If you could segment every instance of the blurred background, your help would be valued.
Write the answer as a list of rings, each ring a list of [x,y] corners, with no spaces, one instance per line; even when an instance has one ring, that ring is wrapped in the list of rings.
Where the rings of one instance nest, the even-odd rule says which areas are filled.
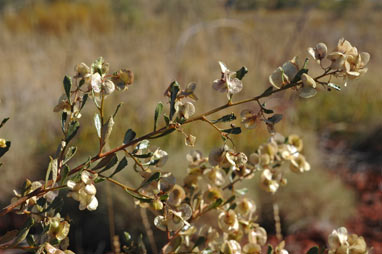
[[[284,115],[283,121],[275,129],[285,135],[295,133],[303,137],[305,154],[313,169],[304,175],[288,175],[288,184],[274,197],[280,206],[283,233],[287,241],[287,248],[292,253],[299,253],[314,243],[324,245],[328,234],[333,229],[345,225],[350,231],[364,236],[369,246],[374,246],[374,253],[382,253],[382,90],[380,73],[382,64],[382,1],[378,0],[191,0],[74,0],[0,0],[0,119],[7,117],[11,118],[1,130],[0,137],[13,141],[11,149],[2,159],[3,165],[0,169],[0,203],[3,208],[13,195],[12,190],[20,187],[25,179],[38,180],[44,177],[49,158],[55,151],[61,137],[59,114],[52,111],[63,91],[62,81],[65,74],[73,75],[75,64],[82,62],[89,64],[102,55],[110,65],[112,71],[127,67],[136,74],[136,82],[127,92],[114,94],[114,99],[107,100],[107,106],[111,113],[119,101],[125,102],[117,118],[112,136],[111,147],[120,144],[126,129],[133,128],[139,136],[152,130],[154,110],[158,101],[167,102],[162,93],[174,79],[184,86],[190,82],[196,82],[199,100],[195,103],[197,114],[226,102],[226,96],[212,90],[212,81],[220,76],[218,61],[222,61],[233,71],[244,65],[250,70],[244,80],[244,89],[236,99],[257,95],[269,86],[268,75],[282,63],[296,55],[303,59],[307,56],[306,49],[321,41],[327,43],[329,50],[333,50],[339,38],[344,37],[360,50],[371,54],[368,73],[339,92],[322,90],[316,97],[308,100],[300,98],[290,91],[266,101],[273,110]],[[135,239],[142,233],[149,252],[152,251],[141,223],[142,215],[134,206],[133,200],[122,191],[106,183],[97,187],[100,206],[96,212],[79,212],[75,201],[68,200],[68,209],[76,215],[71,221],[70,248],[77,253],[104,253],[110,250],[110,219],[114,221],[116,233],[130,232]],[[175,133],[169,137],[153,143],[170,153],[169,161],[164,168],[179,177],[185,174],[187,166],[185,155],[190,149],[185,147],[182,135]],[[78,144],[77,163],[84,161],[89,154],[96,154],[98,149],[95,129],[91,123],[95,108],[88,102],[83,115]],[[259,223],[265,227],[270,234],[274,233],[271,196],[259,189],[256,179],[246,185],[258,208]],[[209,126],[199,123],[187,126],[186,130],[198,137],[196,147],[208,156],[209,150],[222,144],[218,134]],[[235,145],[248,154],[268,138],[266,127],[260,125],[252,130],[244,130],[240,138],[235,138]],[[20,226],[22,218],[11,215],[0,219],[0,235],[12,228]],[[130,165],[117,179],[133,186],[138,182]],[[159,248],[166,236],[155,229],[150,221]],[[238,112],[256,105],[244,105],[222,113]],[[151,222],[153,217],[150,212],[146,214]]]

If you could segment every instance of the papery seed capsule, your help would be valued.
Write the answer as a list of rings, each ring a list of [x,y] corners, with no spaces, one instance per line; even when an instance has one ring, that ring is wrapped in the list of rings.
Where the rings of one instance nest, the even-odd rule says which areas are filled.
[[[152,205],[155,211],[156,210],[162,210],[163,208],[163,204],[160,200],[156,199],[155,199],[152,204]]]
[[[326,44],[321,42],[322,43],[318,43],[315,48],[316,58],[320,60],[321,60],[326,57],[327,52],[327,48]]]
[[[316,83],[313,78],[312,78],[308,75],[305,73],[303,75],[302,73],[301,79],[305,87],[306,86],[315,88],[316,87]]]

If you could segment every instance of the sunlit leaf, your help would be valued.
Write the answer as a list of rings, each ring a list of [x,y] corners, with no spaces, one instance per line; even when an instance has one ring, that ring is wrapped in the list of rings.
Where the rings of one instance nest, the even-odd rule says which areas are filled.
[[[101,131],[102,125],[100,117],[98,113],[96,113],[94,117],[94,123],[97,133],[97,135],[100,139],[101,137]]]
[[[131,240],[131,236],[128,232],[124,232],[124,238],[126,242],[129,242]]]
[[[53,184],[53,186],[57,179],[57,177],[58,171],[57,173],[58,167],[58,163],[57,159],[52,159],[54,158],[50,157],[50,164],[49,162],[48,168],[46,172],[45,180],[45,184],[47,185],[50,177],[51,174],[52,176]]]
[[[101,147],[102,147],[107,143],[112,131],[114,124],[114,120],[112,116],[110,116],[107,122],[102,126],[101,133]]]
[[[70,147],[69,147],[66,153],[65,158],[63,161],[63,164],[66,164],[69,160],[73,158],[73,156],[76,154],[77,148],[78,147],[72,146]]]

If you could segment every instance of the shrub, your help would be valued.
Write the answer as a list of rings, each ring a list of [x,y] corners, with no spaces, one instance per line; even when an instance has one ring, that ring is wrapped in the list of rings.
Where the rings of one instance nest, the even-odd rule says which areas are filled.
[[[348,82],[366,73],[370,55],[365,52],[360,52],[347,41],[341,38],[335,50],[329,54],[325,43],[319,43],[308,50],[314,62],[320,66],[322,73],[315,77],[309,75],[308,59],[301,63],[296,56],[277,68],[269,77],[270,87],[259,95],[238,101],[232,99],[244,89],[243,80],[248,71],[246,66],[232,72],[224,63],[220,62],[221,76],[214,80],[212,86],[215,90],[226,95],[227,103],[197,115],[193,101],[197,100],[196,84],[191,83],[183,87],[175,81],[170,84],[164,94],[168,101],[166,105],[159,101],[154,112],[153,132],[138,135],[132,128],[127,130],[120,145],[110,149],[108,144],[121,104],[117,106],[113,114],[106,115],[105,102],[117,90],[125,92],[134,81],[134,73],[126,68],[109,74],[109,64],[101,57],[92,63],[90,67],[84,63],[77,64],[73,77],[65,76],[63,82],[64,92],[53,111],[60,112],[63,137],[49,163],[44,180],[34,181],[27,179],[22,189],[16,192],[11,203],[0,212],[1,216],[11,212],[26,215],[28,219],[22,228],[10,231],[0,238],[0,249],[21,249],[29,252],[50,254],[70,253],[68,235],[70,228],[70,218],[59,214],[67,199],[58,195],[63,189],[69,190],[67,196],[77,201],[79,209],[93,211],[98,208],[97,190],[96,185],[106,181],[118,186],[134,199],[138,207],[149,209],[155,214],[153,223],[158,229],[167,232],[168,240],[161,248],[162,253],[267,253],[284,254],[288,252],[282,239],[280,221],[277,204],[273,204],[276,234],[279,241],[277,246],[267,246],[267,232],[256,220],[256,205],[246,194],[246,189],[237,188],[238,182],[249,181],[256,175],[260,175],[260,186],[265,191],[274,194],[287,184],[287,171],[300,175],[312,170],[303,153],[303,140],[295,134],[284,136],[276,132],[276,124],[282,120],[282,116],[266,106],[265,98],[290,89],[307,99],[315,96],[320,88],[341,90],[340,80],[346,86]],[[185,156],[188,163],[187,174],[182,181],[177,181],[171,172],[162,170],[169,156],[167,152],[153,145],[151,141],[177,132],[182,135],[186,146],[195,146],[197,129],[186,131],[182,126],[204,121],[220,134],[223,143],[205,156],[199,151],[193,151]],[[255,149],[248,156],[235,146],[232,135],[240,135],[242,128],[231,123],[238,115],[233,113],[211,120],[213,114],[249,102],[256,102],[258,107],[243,110],[240,115],[244,128],[252,128],[264,122],[269,132],[269,140]],[[98,153],[78,165],[72,165],[71,161],[74,157],[78,148],[70,145],[80,129],[81,111],[90,99],[96,110],[93,121],[97,132]],[[330,233],[328,240],[329,254],[354,254],[369,253],[364,238],[353,234],[349,235],[346,229],[342,227]],[[113,236],[113,253],[146,253],[142,239],[134,239],[126,232],[124,236],[125,245],[121,249],[119,236]],[[138,186],[132,187],[116,180],[114,176],[126,168],[130,162],[142,181]],[[0,143],[0,157],[10,149],[11,142],[1,138]],[[209,224],[201,223],[201,218],[209,214],[215,217]],[[308,253],[319,253],[319,248],[313,247]],[[161,128],[158,123],[160,118],[165,123]],[[151,248],[156,253],[154,239]],[[8,118],[2,121],[0,128],[7,122]]]

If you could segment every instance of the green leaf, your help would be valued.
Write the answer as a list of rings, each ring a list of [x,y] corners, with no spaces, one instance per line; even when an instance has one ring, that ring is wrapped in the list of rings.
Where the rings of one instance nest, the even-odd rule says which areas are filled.
[[[73,146],[69,147],[67,152],[66,153],[64,161],[63,159],[63,164],[65,164],[71,159],[72,159],[75,154],[77,150],[77,147]]]
[[[270,123],[271,124],[275,124],[281,121],[283,116],[281,115],[283,114],[274,114],[273,116],[269,117],[266,121]]]
[[[131,236],[128,232],[124,232],[124,238],[126,242],[129,242],[131,240]]]
[[[219,198],[215,200],[215,202],[208,207],[208,210],[214,209],[220,206],[223,202],[224,201],[220,198]]]
[[[80,123],[78,121],[74,120],[69,123],[68,130],[66,135],[66,139],[65,140],[67,144],[69,143],[71,139],[75,136],[80,126]]]
[[[82,103],[80,109],[81,111],[82,109],[85,105],[87,101],[88,97],[88,94],[85,94],[82,99]]]
[[[232,196],[227,200],[225,201],[223,205],[228,204],[226,203],[230,203],[235,200],[236,196],[234,195]]]
[[[85,84],[85,80],[83,77],[80,81],[78,86],[79,88]],[[86,95],[87,95],[87,94],[86,93]]]
[[[273,88],[273,86],[271,86],[267,88],[259,97],[266,97],[272,94]]]
[[[108,155],[102,159],[101,160],[92,170],[96,170],[104,167],[112,160],[114,156],[117,156],[114,154],[110,154]]]
[[[123,102],[122,102],[118,104],[115,111],[113,115],[113,117],[114,119],[117,114],[120,108],[123,104]]]
[[[180,88],[180,87],[177,81],[173,81],[175,82],[172,82],[169,89],[170,93],[170,111],[169,118],[171,121],[174,115],[176,110],[175,109],[175,104],[178,92],[179,92]]]
[[[63,133],[65,134],[65,126],[67,119],[67,114],[66,112],[62,112],[61,119],[61,128]]]
[[[0,245],[5,243],[8,242],[14,238],[15,238],[19,231],[17,230],[11,230],[13,231],[9,231],[4,234],[5,235],[0,236]]]
[[[64,185],[66,181],[66,179],[70,170],[70,169],[67,165],[63,165],[61,169],[61,176],[60,185]]]
[[[64,87],[65,92],[68,99],[69,104],[71,104],[71,95],[70,93],[72,85],[72,81],[70,77],[66,76],[65,76],[63,81]]]
[[[163,114],[163,117],[165,121],[167,127],[169,125],[170,121],[169,117],[165,114]]]
[[[58,163],[57,159],[52,159],[54,158],[50,157],[50,164],[49,162],[48,168],[46,172],[45,181],[45,186],[46,188],[50,177],[50,175],[52,175],[53,185],[56,182],[57,178],[58,171],[57,173],[58,167]]]
[[[301,78],[302,74],[307,73],[308,73],[308,69],[304,68],[298,71],[298,72],[293,79],[290,84],[286,85],[288,86],[292,86],[297,83],[297,82],[301,80]],[[308,60],[305,60],[305,64],[307,61]]]
[[[11,118],[8,117],[6,118],[4,118],[0,124],[0,128],[2,128],[6,122]]]
[[[112,131],[114,124],[114,120],[112,116],[110,116],[107,122],[102,126],[101,133],[101,147],[102,147],[107,143]]]
[[[145,198],[145,197],[139,194],[127,189],[124,190],[128,193],[128,194],[136,199],[137,199],[143,202],[148,203],[152,202],[153,199],[149,198]]]
[[[157,121],[159,116],[162,112],[163,108],[163,103],[161,102],[159,102],[156,107],[154,117],[154,131],[156,131]]]
[[[106,180],[106,178],[104,177],[99,176],[94,180],[94,184],[95,182],[96,184],[102,182]]]
[[[232,127],[229,129],[222,130],[222,132],[228,133],[231,134],[236,134],[234,135],[239,134],[241,133],[241,128],[239,127],[233,127],[235,126]]]
[[[136,134],[132,129],[128,129],[125,134],[123,144],[127,144],[135,138]]]
[[[102,126],[101,119],[98,113],[96,113],[94,117],[94,124],[97,132],[98,138],[101,138],[101,130]]]
[[[119,172],[125,168],[128,164],[128,162],[126,158],[124,157],[119,163],[117,167],[113,173],[109,176],[111,178],[112,177]]]
[[[329,88],[332,88],[336,90],[341,91],[341,87],[333,83],[329,83],[327,84]]]
[[[204,237],[202,236],[198,238],[195,243],[192,249],[190,250],[192,251],[197,247],[205,243],[207,239]]]
[[[319,248],[317,246],[313,246],[315,247],[310,248],[307,253],[308,254],[319,254]]]
[[[53,202],[50,204],[49,205],[47,208],[40,212],[41,213],[39,214],[44,213],[50,210],[54,210],[56,211],[61,209],[64,205],[64,201],[62,197],[58,197],[56,198],[55,198]]]
[[[152,152],[148,152],[150,153],[142,154],[137,155],[139,154],[133,154],[134,157],[139,158],[147,158],[152,157],[153,153]]]
[[[4,147],[0,147],[0,157],[1,157],[9,150],[11,146],[11,142],[10,141],[6,141],[6,147],[2,148]]]
[[[101,170],[99,173],[101,173],[109,169],[115,165],[118,161],[118,159],[115,153],[107,156],[98,163],[93,169],[94,170],[102,169]]]
[[[161,175],[161,173],[160,172],[156,172],[152,174],[149,178],[145,179],[142,183],[136,190],[138,190],[149,184],[154,181],[158,181],[160,179]]]
[[[232,203],[229,207],[228,210],[234,210],[237,206],[237,204],[236,203]]]
[[[263,107],[262,106],[262,111],[267,114],[272,114],[275,112],[273,110],[267,109]]]
[[[36,244],[36,243],[34,235],[27,235],[26,240],[29,246],[35,246]]]
[[[248,73],[248,69],[244,66],[242,67],[237,71],[236,72],[236,77],[240,80],[242,80],[244,76]]]
[[[83,163],[84,167],[82,168],[87,169],[91,166],[92,162],[92,158],[90,155],[84,164]]]
[[[168,194],[164,194],[160,196],[160,200],[163,201],[168,201],[166,200],[170,197],[169,196]]]
[[[267,254],[272,254],[273,253],[273,249],[271,245],[268,245]]]
[[[34,219],[33,221],[32,217],[29,217],[29,218],[23,226],[23,227],[18,233],[15,239],[12,244],[12,246],[16,246],[24,240],[27,236],[31,227],[32,227],[34,223]]]
[[[228,122],[232,121],[236,119],[236,115],[235,117],[234,113],[229,114],[225,115],[224,116],[216,120],[210,121],[215,124],[215,123],[224,122]]]

